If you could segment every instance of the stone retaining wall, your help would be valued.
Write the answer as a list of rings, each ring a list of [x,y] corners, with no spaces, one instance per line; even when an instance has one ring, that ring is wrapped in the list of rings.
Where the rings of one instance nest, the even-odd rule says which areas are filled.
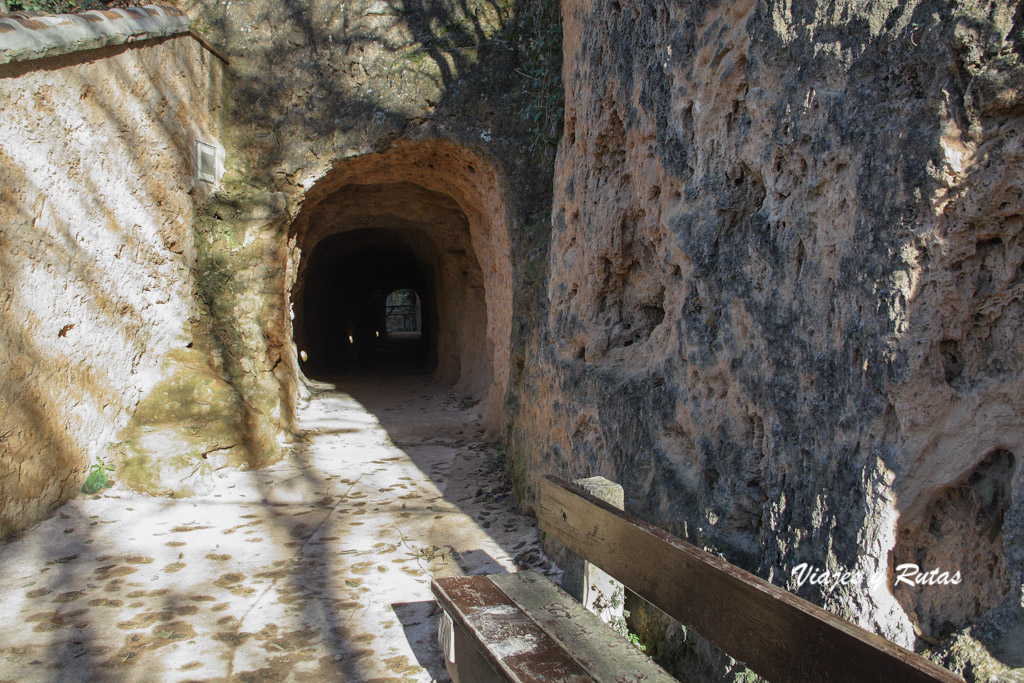
[[[188,35],[188,20],[175,9],[148,7],[51,17],[19,13],[0,18],[0,178],[0,402],[0,539],[23,528],[78,491],[90,463],[103,456],[144,397],[166,376],[168,359],[193,353],[192,323],[195,319],[193,222],[195,202],[211,193],[212,185],[196,179],[195,152],[197,140],[218,144],[223,64]],[[100,52],[84,50],[136,41],[139,45]]]

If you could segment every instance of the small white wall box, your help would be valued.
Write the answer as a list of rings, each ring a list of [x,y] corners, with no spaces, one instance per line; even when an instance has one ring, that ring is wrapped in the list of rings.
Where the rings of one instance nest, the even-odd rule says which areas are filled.
[[[217,169],[216,159],[217,155],[217,149],[212,144],[196,140],[196,168],[198,180],[210,183],[216,183]]]

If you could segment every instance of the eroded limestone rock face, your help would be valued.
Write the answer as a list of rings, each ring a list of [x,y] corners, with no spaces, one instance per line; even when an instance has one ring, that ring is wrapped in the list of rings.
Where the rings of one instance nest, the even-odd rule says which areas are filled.
[[[194,203],[209,191],[195,182],[194,147],[196,139],[217,141],[221,100],[221,64],[188,35],[133,48],[113,48],[85,59],[75,53],[39,63],[5,65],[0,79],[0,371],[0,538],[44,517],[52,507],[78,491],[88,466],[97,457],[114,458],[108,449],[143,399],[167,376],[166,355],[192,345],[198,312],[193,293],[196,249],[192,231]]]
[[[767,2],[679,3],[572,0],[564,2],[566,119],[556,173],[547,326],[527,360],[509,432],[514,466],[527,486],[536,473],[554,468],[571,477],[602,475],[624,484],[627,509],[906,646],[928,646],[1001,610],[1020,611],[1024,523],[1024,374],[1024,237],[1022,229],[1024,90],[1020,17],[1005,3],[800,4]],[[963,573],[959,587],[891,587],[797,585],[791,573],[798,564],[886,575],[903,561]],[[1002,666],[1024,667],[1021,655],[1002,652]],[[982,644],[995,652],[1012,628]],[[972,667],[947,653],[946,660],[963,672]]]

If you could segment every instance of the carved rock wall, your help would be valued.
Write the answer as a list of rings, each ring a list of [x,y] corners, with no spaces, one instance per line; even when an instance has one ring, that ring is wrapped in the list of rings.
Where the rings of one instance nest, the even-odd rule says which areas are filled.
[[[51,508],[79,490],[89,463],[106,451],[141,399],[162,379],[166,354],[190,346],[196,309],[193,296],[195,249],[192,230],[194,197],[202,197],[209,189],[194,182],[194,140],[216,140],[219,134],[222,65],[187,34],[130,47],[119,46],[0,67],[0,357],[0,538],[44,517]]]
[[[303,345],[303,301],[318,295],[307,290],[306,269],[321,239],[359,229],[407,229],[420,255],[433,248],[427,243],[436,236],[441,256],[421,259],[437,265],[440,313],[451,321],[439,341],[438,379],[457,380],[457,389],[480,399],[487,423],[496,431],[508,383],[515,264],[511,255],[512,230],[524,214],[548,212],[535,200],[543,180],[526,153],[529,142],[513,92],[531,77],[514,72],[516,55],[511,45],[516,3],[466,3],[456,0],[405,4],[368,0],[341,3],[319,0],[302,4],[197,2],[187,10],[195,26],[232,59],[231,125],[226,144],[232,164],[217,200],[225,204],[205,221],[214,231],[244,242],[241,226],[248,206],[266,193],[282,197],[282,213],[262,228],[269,254],[251,261],[253,272],[267,267],[246,292],[227,292],[226,299],[264,307],[247,321],[232,320],[236,306],[224,305],[221,337],[235,357],[252,357],[266,381],[245,390],[249,403],[266,403],[258,422],[272,429],[287,426],[300,372],[293,339]],[[363,185],[408,185],[447,196],[465,216],[469,233],[451,241],[430,211],[416,212],[420,190],[414,189],[397,213],[367,194],[369,201],[349,202],[344,198]],[[220,261],[225,246],[210,244],[214,260]],[[279,415],[270,415],[273,401],[280,403]],[[232,371],[244,383],[251,375]]]
[[[1024,221],[1024,70],[1021,14],[1005,3],[783,3],[750,0],[688,3],[569,0],[564,1],[566,118],[556,172],[546,329],[532,345],[508,431],[513,468],[526,485],[541,471],[573,476],[603,475],[625,485],[627,509],[904,645],[929,645],[979,621],[996,605],[1019,604],[1024,572],[1024,484],[1020,462],[1024,449]],[[905,557],[965,573],[956,602],[930,588],[797,587],[790,573],[802,561],[823,569],[889,573]]]

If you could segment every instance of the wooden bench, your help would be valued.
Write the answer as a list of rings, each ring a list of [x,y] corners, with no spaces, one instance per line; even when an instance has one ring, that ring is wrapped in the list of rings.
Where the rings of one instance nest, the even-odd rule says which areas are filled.
[[[941,681],[950,683],[963,680],[943,668],[606,503],[563,480],[548,476],[541,481],[538,519],[540,528],[647,600],[765,678],[774,681]],[[516,574],[435,579],[431,588],[445,612],[448,669],[456,683],[485,683],[489,681],[672,681],[671,677],[619,635],[539,573],[523,572]]]

